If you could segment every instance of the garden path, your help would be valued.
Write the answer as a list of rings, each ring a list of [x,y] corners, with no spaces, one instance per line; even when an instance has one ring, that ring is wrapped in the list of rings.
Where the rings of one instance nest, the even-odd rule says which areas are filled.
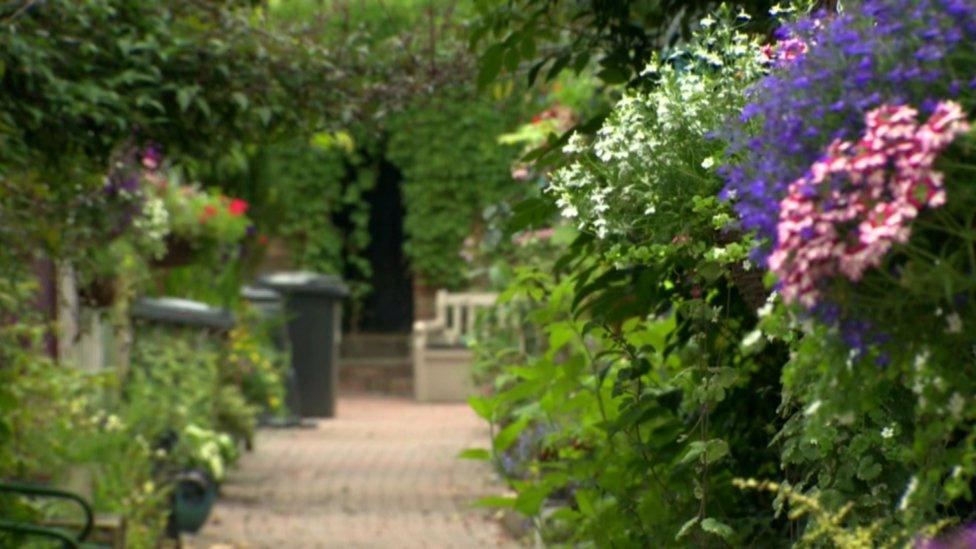
[[[486,425],[465,404],[421,404],[405,399],[377,397],[347,397],[339,400],[337,418],[318,422],[314,428],[260,430],[254,452],[245,455],[222,489],[222,495],[204,531],[186,544],[193,549],[312,548],[445,548],[516,547],[486,512],[470,505],[480,497],[501,492],[485,463],[456,459],[463,448],[488,445]]]

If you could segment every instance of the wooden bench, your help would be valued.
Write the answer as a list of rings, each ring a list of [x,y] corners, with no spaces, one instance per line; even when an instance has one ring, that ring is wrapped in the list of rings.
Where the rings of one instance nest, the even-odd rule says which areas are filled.
[[[473,355],[466,345],[467,338],[474,333],[478,311],[491,307],[496,302],[497,294],[486,292],[465,292],[455,293],[439,290],[435,297],[435,319],[423,320],[413,323],[412,355],[414,382],[414,392],[416,400],[424,402],[439,401],[463,401],[475,392],[471,370]]]

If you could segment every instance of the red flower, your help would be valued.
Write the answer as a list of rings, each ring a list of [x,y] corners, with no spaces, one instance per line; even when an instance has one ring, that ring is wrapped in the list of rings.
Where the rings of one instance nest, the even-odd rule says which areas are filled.
[[[218,211],[216,207],[212,205],[206,205],[200,217],[200,222],[205,223],[208,219],[217,215]]]
[[[233,199],[230,203],[228,209],[229,213],[233,216],[239,216],[244,214],[247,210],[249,206],[247,202],[241,199]]]

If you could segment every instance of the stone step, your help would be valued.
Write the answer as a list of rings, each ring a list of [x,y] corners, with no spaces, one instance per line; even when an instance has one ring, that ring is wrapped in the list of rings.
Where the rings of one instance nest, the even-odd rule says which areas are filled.
[[[378,394],[398,396],[413,396],[413,365],[409,358],[397,357],[362,357],[350,358],[346,357],[339,360],[339,389],[345,394]]]

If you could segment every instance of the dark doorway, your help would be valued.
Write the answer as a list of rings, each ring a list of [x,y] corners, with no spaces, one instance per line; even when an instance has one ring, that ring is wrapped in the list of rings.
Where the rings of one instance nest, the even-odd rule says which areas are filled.
[[[412,280],[403,250],[404,238],[403,224],[405,212],[401,191],[402,176],[397,168],[383,158],[379,162],[376,185],[364,196],[370,207],[370,219],[369,224],[370,242],[365,255],[372,267],[371,292],[363,302],[358,326],[354,327],[363,332],[407,333],[411,330],[413,317],[413,297]]]

